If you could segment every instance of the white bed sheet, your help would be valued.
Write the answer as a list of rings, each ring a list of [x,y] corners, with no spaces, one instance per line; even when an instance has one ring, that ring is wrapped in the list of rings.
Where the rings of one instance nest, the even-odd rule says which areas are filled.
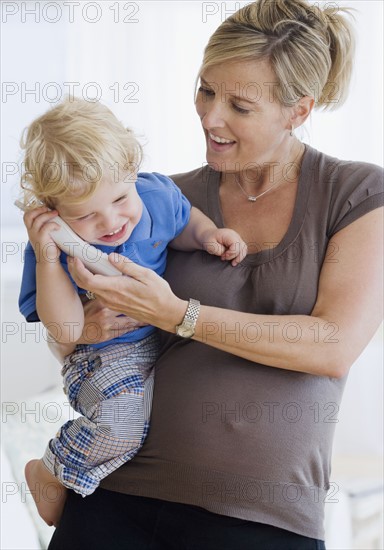
[[[20,485],[13,476],[10,463],[2,448],[1,449],[1,482],[2,490],[1,513],[1,537],[0,548],[6,550],[40,550],[42,547],[39,540],[37,531],[23,497],[20,490]]]

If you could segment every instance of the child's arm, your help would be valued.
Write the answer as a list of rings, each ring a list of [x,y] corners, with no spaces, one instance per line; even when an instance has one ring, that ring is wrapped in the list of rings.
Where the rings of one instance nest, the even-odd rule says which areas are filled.
[[[84,319],[83,307],[80,299],[67,274],[60,263],[60,250],[50,236],[50,232],[57,226],[50,220],[57,215],[57,211],[51,211],[44,206],[27,212],[24,216],[24,220],[28,233],[29,239],[34,250],[36,259],[36,309],[40,319],[53,338],[60,343],[76,342],[82,334]]]
[[[192,207],[189,222],[180,235],[177,236],[170,244],[171,247],[178,250],[189,251],[200,249],[204,249],[209,253],[214,255],[221,256],[221,260],[232,260],[232,265],[235,266],[243,260],[247,253],[247,246],[239,234],[233,230],[226,228],[219,229],[210,219],[197,208]]]

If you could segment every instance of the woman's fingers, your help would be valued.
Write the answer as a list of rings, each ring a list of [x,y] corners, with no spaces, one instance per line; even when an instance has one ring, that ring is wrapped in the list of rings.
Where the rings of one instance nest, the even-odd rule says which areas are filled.
[[[153,325],[166,330],[173,329],[176,324],[175,320],[182,318],[185,311],[185,305],[184,301],[175,296],[166,281],[153,271],[136,264],[119,255],[114,255],[111,261],[125,276],[113,276],[93,275],[82,263],[78,258],[68,259],[69,270],[73,278],[79,287],[93,292],[99,302],[108,308],[138,320],[145,324]]]
[[[78,343],[96,343],[113,339],[144,325],[143,324],[103,306],[101,301],[99,300],[89,301],[84,304],[84,316],[85,316],[83,333],[81,338]]]
[[[123,261],[127,259],[116,254],[117,258],[112,262],[125,274],[130,276],[125,277],[117,276],[105,276],[97,274],[92,274],[84,265],[79,258],[68,258],[68,268],[77,285],[82,288],[95,295],[96,300],[102,307],[105,306],[110,309],[124,314],[129,313],[137,298],[141,303],[141,298],[145,295],[146,281],[148,281],[152,274],[151,270],[138,266],[130,261]],[[134,307],[133,312],[138,311]]]
[[[104,306],[101,301],[97,299],[98,300],[87,301],[84,306],[85,323],[97,322],[105,328],[111,328],[112,326],[123,333],[145,325],[147,324],[138,321],[121,313],[112,310]]]
[[[102,275],[92,274],[78,258],[68,258],[68,267],[71,274],[77,284],[81,287],[95,292],[111,289],[111,277]],[[109,255],[109,259],[114,266],[124,274],[138,281],[144,282],[152,272],[152,271],[136,264],[127,258],[118,254],[114,253]]]
[[[146,268],[139,265],[133,262],[126,257],[123,256],[116,253],[111,253],[109,256],[109,261],[118,269],[124,274],[138,281],[146,279],[148,275],[152,272]]]
[[[82,288],[96,292],[98,284],[98,277],[102,279],[106,277],[92,274],[84,265],[79,258],[68,257],[67,262],[69,271],[78,286]],[[99,288],[105,288],[100,283],[99,281]]]

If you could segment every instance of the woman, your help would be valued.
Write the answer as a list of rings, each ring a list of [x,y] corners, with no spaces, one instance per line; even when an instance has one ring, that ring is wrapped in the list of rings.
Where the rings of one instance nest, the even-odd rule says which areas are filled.
[[[302,0],[260,0],[245,7],[224,22],[212,36],[205,51],[195,105],[206,137],[208,166],[173,178],[190,200],[221,226],[234,228],[248,244],[249,256],[234,270],[204,253],[171,252],[165,281],[145,269],[117,258],[110,260],[130,278],[107,278],[92,275],[76,260],[70,269],[78,285],[92,291],[98,299],[86,307],[88,323],[101,323],[105,340],[116,327],[127,330],[110,309],[162,329],[162,354],[157,364],[150,434],[140,454],[104,481],[102,488],[84,501],[71,494],[49,549],[69,548],[200,549],[299,549],[324,548],[323,511],[329,483],[332,438],[340,400],[350,366],[366,346],[380,323],[381,268],[382,169],[365,163],[339,161],[300,143],[293,132],[306,121],[313,108],[340,105],[346,97],[352,67],[353,35],[343,10],[331,8],[323,10]]]

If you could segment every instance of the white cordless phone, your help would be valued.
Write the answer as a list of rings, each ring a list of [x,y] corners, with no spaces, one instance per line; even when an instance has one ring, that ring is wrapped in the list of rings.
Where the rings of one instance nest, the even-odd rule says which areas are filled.
[[[109,262],[108,255],[82,239],[72,230],[65,221],[58,216],[50,220],[60,226],[59,230],[52,231],[51,236],[53,240],[61,250],[70,256],[79,258],[92,273],[110,276],[122,275],[122,273]],[[25,211],[24,205],[19,201],[15,201],[15,205]]]

